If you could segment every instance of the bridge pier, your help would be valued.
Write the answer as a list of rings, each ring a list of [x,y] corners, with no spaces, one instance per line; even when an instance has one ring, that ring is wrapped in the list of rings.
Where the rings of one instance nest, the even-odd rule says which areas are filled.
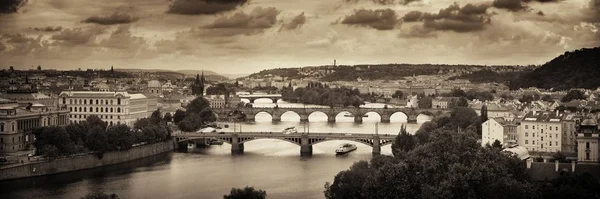
[[[281,115],[273,114],[272,117],[272,121],[275,122],[280,122],[281,120]]]
[[[417,119],[415,118],[408,118],[407,121],[407,123],[414,124],[418,123],[417,122]]]
[[[336,115],[328,115],[328,122],[331,123],[335,123],[336,121]]]
[[[363,121],[363,115],[356,115],[358,116],[354,116],[354,122],[357,123],[362,123]]]
[[[381,123],[389,123],[391,122],[390,115],[381,115]]]
[[[300,121],[303,122],[308,122],[309,121],[308,116],[309,115],[301,114],[300,115]]]
[[[232,155],[240,155],[244,153],[244,145],[243,143],[239,143],[239,139],[237,134],[232,134],[231,152]]]
[[[249,103],[253,104],[255,100],[254,98],[249,98],[248,101],[249,99]]]
[[[380,140],[378,135],[374,136],[372,148],[372,154],[375,155],[380,155],[381,153],[381,149]]]
[[[310,145],[310,141],[308,135],[305,134],[301,136],[301,147],[300,152],[301,156],[312,156],[312,154],[313,148],[311,143]]]

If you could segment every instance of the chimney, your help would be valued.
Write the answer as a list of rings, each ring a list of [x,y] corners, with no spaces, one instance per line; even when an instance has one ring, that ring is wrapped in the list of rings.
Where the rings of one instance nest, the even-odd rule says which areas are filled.
[[[533,161],[532,158],[528,158],[526,161],[526,163],[527,169],[531,169],[532,161]]]
[[[557,171],[558,173],[559,169],[559,161],[557,160],[555,160],[555,171]]]
[[[575,172],[576,162],[577,161],[571,161],[572,171],[573,172]]]

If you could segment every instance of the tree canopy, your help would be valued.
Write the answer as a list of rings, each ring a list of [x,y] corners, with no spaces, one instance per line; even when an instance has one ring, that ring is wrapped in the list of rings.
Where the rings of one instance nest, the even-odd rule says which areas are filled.
[[[265,199],[267,195],[266,191],[260,189],[256,190],[254,187],[250,187],[246,186],[246,187],[242,189],[238,188],[232,188],[229,195],[224,195],[223,198],[226,199]]]

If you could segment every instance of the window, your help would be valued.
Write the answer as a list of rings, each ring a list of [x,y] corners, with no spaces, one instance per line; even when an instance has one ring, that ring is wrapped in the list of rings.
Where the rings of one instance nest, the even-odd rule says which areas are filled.
[[[552,146],[552,142],[549,142],[549,146]]]
[[[525,132],[525,137],[528,137],[528,132]]]
[[[535,133],[532,133],[532,137],[535,137]]]
[[[113,104],[113,100],[111,98],[110,102],[111,106]]]
[[[3,138],[0,138],[0,143],[3,143]]]
[[[87,107],[82,108],[85,110],[82,112],[87,112]]]
[[[82,112],[82,108],[80,106],[79,108],[79,112]]]
[[[91,98],[89,101],[90,106],[91,105],[93,104],[93,100]]]
[[[90,107],[89,111],[92,112],[93,112],[93,107]]]
[[[532,141],[532,144],[535,145],[535,141]]]
[[[117,110],[118,113],[122,112],[121,111],[120,107],[118,107]]]
[[[73,112],[73,107],[69,107],[70,111]]]
[[[584,159],[589,160],[590,158],[590,153],[586,153],[586,158]]]
[[[525,129],[528,129],[528,125],[525,125]]]
[[[541,140],[542,142],[544,137],[542,135]]]
[[[113,108],[111,106],[110,110],[111,114],[113,112]]]
[[[532,125],[532,129],[535,129],[535,126]]]
[[[588,142],[586,142],[586,149],[589,149],[590,147],[590,143]]]
[[[87,104],[87,100],[85,98],[83,101],[83,104]]]
[[[4,132],[4,123],[0,123],[0,132]]]
[[[96,103],[97,104],[99,104],[99,100],[97,98]]]
[[[63,99],[62,102],[64,104],[66,104],[66,97],[61,98]]]
[[[78,104],[82,104],[82,100],[80,98],[78,101]]]
[[[555,145],[558,146],[559,145],[558,142],[555,142]]]
[[[99,112],[99,110],[97,106],[96,108],[96,112]]]
[[[69,99],[69,104],[73,104],[73,100],[71,99]]]
[[[529,144],[527,139],[526,141],[525,139],[525,144]]]
[[[118,98],[117,100],[117,104],[120,105],[121,105],[121,98]]]
[[[545,129],[541,129],[541,132],[543,135],[544,131],[543,130]]]
[[[558,126],[557,127],[556,125],[555,130],[558,130]]]

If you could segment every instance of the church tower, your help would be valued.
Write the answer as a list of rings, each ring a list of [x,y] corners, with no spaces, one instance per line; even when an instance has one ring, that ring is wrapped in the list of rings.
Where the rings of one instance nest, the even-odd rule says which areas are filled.
[[[198,73],[197,75],[194,83],[192,87],[192,94],[196,95],[197,96],[203,96],[204,94],[204,87],[205,81],[204,74],[202,71],[202,75],[201,77]]]

